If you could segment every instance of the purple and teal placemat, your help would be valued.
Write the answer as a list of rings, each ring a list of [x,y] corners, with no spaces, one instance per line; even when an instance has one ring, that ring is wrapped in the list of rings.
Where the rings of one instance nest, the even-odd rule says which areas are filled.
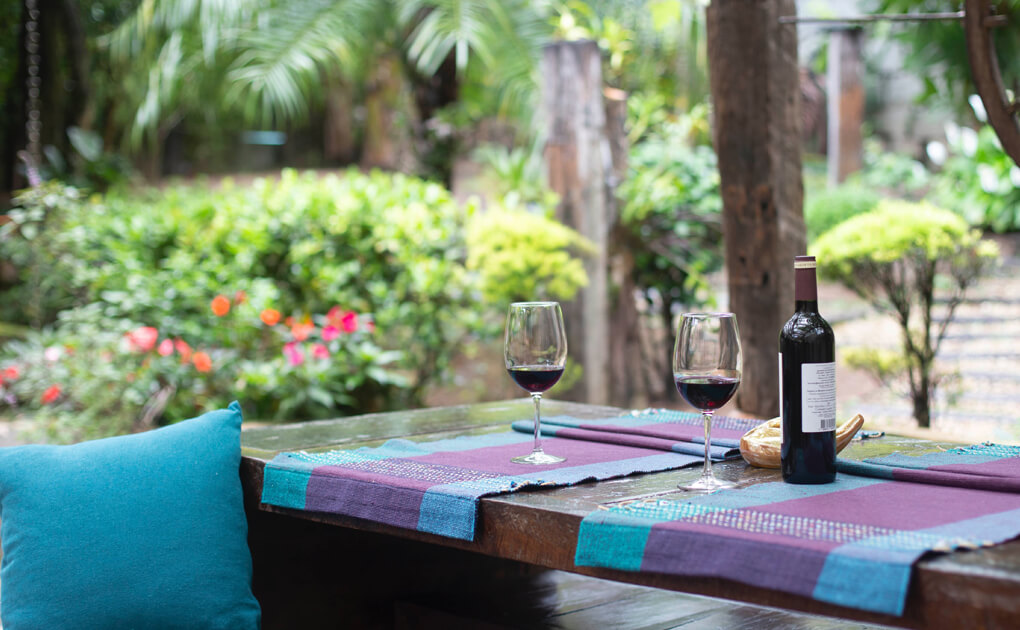
[[[531,451],[532,436],[515,431],[421,443],[394,439],[379,447],[321,452],[281,453],[265,465],[262,503],[288,508],[345,515],[465,540],[474,539],[478,498],[532,487],[568,485],[581,482],[678,468],[701,461],[699,457],[660,450],[600,442],[558,438],[542,440],[545,451],[568,458],[566,462],[544,466],[513,464],[511,458]]]
[[[834,484],[805,486],[773,482],[685,500],[639,502],[598,510],[586,517],[581,526],[575,560],[577,565],[692,576],[719,577],[870,611],[902,615],[913,563],[927,552],[979,547],[1002,542],[1020,535],[1020,496],[1012,484],[1020,475],[1020,448],[984,445],[913,457],[897,455],[866,461],[858,471],[874,475],[869,477],[841,473]],[[931,471],[922,484],[899,479]],[[1000,491],[986,489],[990,479],[998,479]],[[953,485],[938,485],[949,474]],[[969,475],[972,488],[962,485]]]
[[[668,410],[653,409],[610,418],[591,420],[582,420],[567,416],[542,417],[540,431],[545,436],[625,444],[645,448],[651,448],[704,457],[704,424],[701,414]],[[713,419],[712,424],[710,455],[716,461],[739,456],[739,440],[745,433],[761,424],[761,420],[735,418],[719,416]],[[523,420],[513,423],[513,428],[523,433],[533,433],[533,420]]]

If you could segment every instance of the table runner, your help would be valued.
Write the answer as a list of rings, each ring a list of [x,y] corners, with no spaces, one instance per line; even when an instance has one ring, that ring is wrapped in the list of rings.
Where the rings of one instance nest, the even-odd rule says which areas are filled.
[[[1020,535],[1020,493],[960,487],[968,474],[975,485],[986,486],[991,478],[1015,482],[1020,475],[1020,448],[985,445],[914,457],[895,455],[866,461],[859,470],[876,476],[838,475],[834,484],[810,486],[772,482],[689,499],[645,501],[598,510],[583,519],[575,559],[577,565],[693,576],[718,577],[865,610],[902,616],[913,563],[927,552],[978,547],[1002,542]],[[900,480],[900,476],[932,471],[921,483]],[[947,476],[954,485],[938,485]]]
[[[581,482],[678,468],[701,461],[699,457],[653,449],[591,441],[555,438],[543,440],[545,451],[568,458],[564,463],[538,466],[511,463],[510,458],[530,452],[533,437],[513,431],[420,443],[402,439],[390,440],[380,447],[320,452],[283,452],[267,463],[264,470],[262,503],[283,507],[345,515],[465,540],[474,539],[479,497],[511,492],[530,487],[568,485]]]
[[[652,409],[615,417],[591,420],[581,420],[567,416],[542,417],[540,428],[542,435],[565,438],[626,444],[648,448],[653,448],[704,457],[704,424],[701,414],[658,409]],[[720,416],[713,418],[710,453],[711,458],[716,461],[739,456],[739,440],[745,433],[761,424],[761,420],[737,418]],[[513,428],[523,433],[533,433],[533,420],[523,420],[513,423]]]

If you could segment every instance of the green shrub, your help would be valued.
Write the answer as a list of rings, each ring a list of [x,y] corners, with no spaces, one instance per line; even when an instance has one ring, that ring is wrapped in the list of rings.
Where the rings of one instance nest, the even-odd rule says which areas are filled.
[[[475,213],[469,222],[467,232],[468,252],[467,267],[479,273],[484,300],[495,305],[505,305],[515,301],[539,299],[554,299],[571,300],[588,281],[582,260],[576,256],[594,253],[594,246],[575,231],[541,214],[521,209],[497,205],[482,212]]]
[[[993,129],[986,125],[976,132],[953,125],[948,128],[950,155],[936,179],[934,194],[939,203],[963,216],[971,225],[1003,232],[1020,230],[1020,169],[1004,151]]]
[[[58,210],[39,220],[48,250],[29,262],[43,269],[62,268],[73,291],[58,287],[52,293],[60,313],[53,324],[4,349],[0,362],[18,366],[22,376],[6,392],[9,405],[55,417],[52,434],[87,435],[65,412],[108,433],[139,427],[142,407],[161,406],[155,422],[191,417],[198,410],[240,399],[249,417],[299,419],[418,405],[427,386],[440,380],[464,341],[492,329],[485,327],[506,304],[485,303],[483,295],[527,295],[542,289],[555,298],[574,291],[584,280],[579,261],[566,252],[583,250],[581,237],[552,221],[528,214],[534,225],[526,238],[497,224],[471,223],[479,272],[468,269],[468,221],[475,207],[461,207],[442,186],[413,178],[379,173],[320,177],[286,170],[278,180],[262,180],[242,189],[225,180],[219,187],[181,185],[138,193],[117,192],[85,201],[68,192]],[[515,251],[544,271],[532,278],[492,272],[493,253]],[[187,343],[187,358],[174,347],[169,355],[125,346],[125,335],[141,329],[153,331],[162,343]],[[361,326],[326,340],[326,327],[340,315],[356,317]],[[16,224],[3,246],[30,250],[23,224]],[[18,211],[34,217],[45,198],[24,198]],[[62,373],[38,357],[61,348]],[[59,398],[42,405],[41,394],[54,383],[62,388]],[[267,324],[261,317],[266,311],[277,312],[284,323]],[[201,371],[194,357],[204,351],[211,369]],[[102,368],[94,376],[86,369],[93,363]],[[89,396],[91,388],[114,394]],[[515,285],[526,279],[539,285]]]
[[[838,281],[856,292],[880,310],[893,316],[901,327],[903,360],[906,367],[915,419],[922,428],[930,426],[931,402],[940,378],[934,371],[934,361],[948,324],[967,290],[998,254],[994,243],[981,240],[978,232],[970,229],[966,222],[952,212],[924,203],[884,200],[873,210],[851,218],[825,233],[810,249],[818,259],[822,278]],[[943,275],[949,292],[944,319],[933,322],[932,312],[937,275]]]
[[[709,298],[705,276],[722,265],[721,200],[715,154],[709,146],[686,147],[687,129],[683,125],[667,126],[660,135],[654,135],[632,148],[629,159],[630,174],[617,192],[623,201],[622,220],[627,229],[625,246],[633,253],[635,286],[647,295],[658,293],[662,298],[664,312],[669,322],[672,305],[704,304]]]
[[[851,184],[845,184],[837,187],[825,189],[816,192],[806,199],[804,214],[808,243],[813,242],[830,229],[850,218],[873,209],[879,203],[880,197],[870,189]]]

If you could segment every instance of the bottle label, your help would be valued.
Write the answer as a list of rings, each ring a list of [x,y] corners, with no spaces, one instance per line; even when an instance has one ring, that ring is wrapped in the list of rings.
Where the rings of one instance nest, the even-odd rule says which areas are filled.
[[[806,433],[833,431],[836,427],[836,399],[835,362],[827,363],[806,363],[801,365],[802,403],[802,431]]]

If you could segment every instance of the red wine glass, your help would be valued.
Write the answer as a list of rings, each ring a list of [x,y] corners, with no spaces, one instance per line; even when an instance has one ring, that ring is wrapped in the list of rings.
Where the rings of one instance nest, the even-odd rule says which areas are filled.
[[[717,479],[713,473],[710,455],[712,414],[730,400],[739,387],[742,366],[741,351],[736,316],[731,313],[684,313],[679,320],[673,359],[674,378],[678,391],[685,400],[703,414],[705,450],[704,465],[701,477],[692,483],[678,486],[683,489],[712,492],[719,489],[733,487],[732,483]]]
[[[514,463],[531,464],[551,464],[565,461],[565,458],[544,453],[540,441],[540,401],[543,393],[555,385],[563,373],[567,354],[567,342],[561,309],[557,302],[519,302],[510,305],[505,330],[505,366],[515,383],[530,394],[534,402],[534,441],[532,453],[511,459]]]

